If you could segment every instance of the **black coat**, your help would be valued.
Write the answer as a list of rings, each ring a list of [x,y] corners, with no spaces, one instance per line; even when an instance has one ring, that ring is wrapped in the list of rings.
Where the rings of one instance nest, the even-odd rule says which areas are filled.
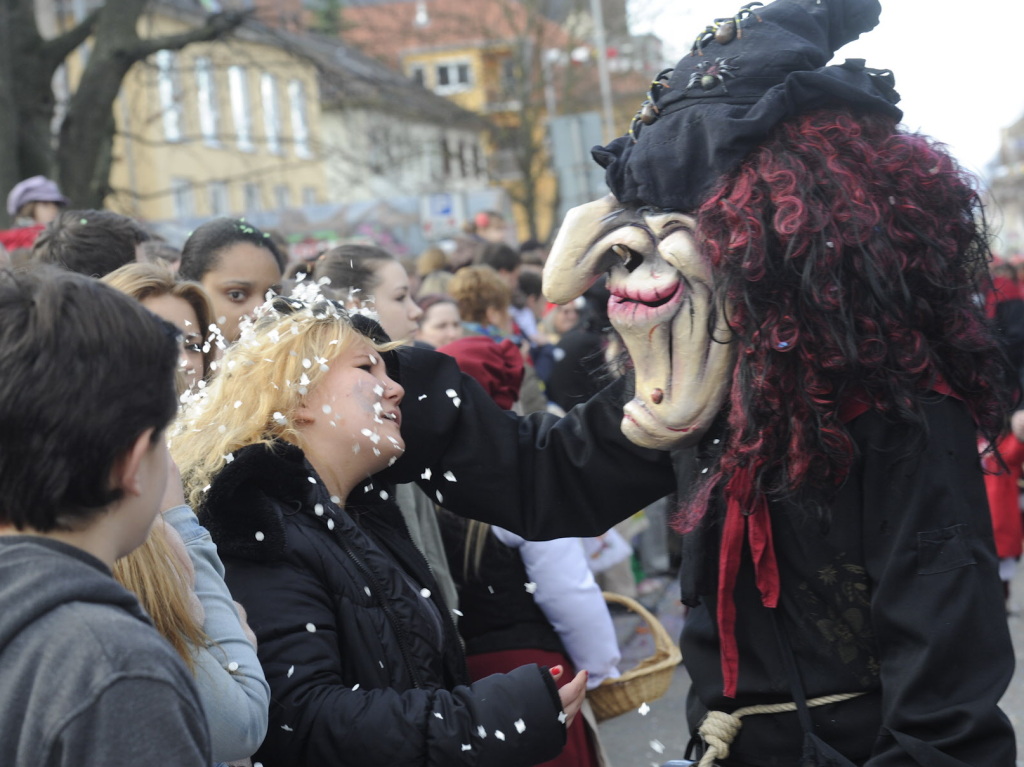
[[[871,410],[848,424],[859,458],[831,508],[831,519],[818,521],[793,504],[771,504],[771,516],[782,587],[778,621],[789,637],[807,696],[864,691],[864,697],[811,710],[816,733],[858,763],[869,767],[1014,765],[1013,728],[997,704],[1012,675],[1014,659],[998,581],[995,553],[972,420],[962,402],[937,397],[923,407],[928,430],[914,450],[903,450],[904,429]],[[459,378],[452,362],[417,350],[401,349],[397,373],[407,392],[402,407],[407,452],[391,470],[442,496],[449,509],[476,516],[534,540],[599,534],[646,504],[674,491],[673,468],[684,494],[696,472],[705,471],[719,435],[708,434],[694,462],[694,452],[658,453],[633,447],[619,431],[624,383],[615,383],[560,420],[540,415],[519,419],[495,407],[474,381]],[[715,609],[719,521],[713,510],[699,529],[685,537],[682,594],[694,606],[683,633],[684,655],[693,683],[689,708],[691,727],[708,707],[730,710],[751,704],[785,702],[794,699],[767,608],[760,606],[747,554],[735,592],[740,660],[738,698],[723,699]],[[793,714],[750,717],[738,735],[728,765],[789,766],[799,762],[802,734]]]
[[[337,507],[299,449],[279,442],[271,448],[258,444],[239,451],[214,480],[199,516],[218,544],[231,593],[242,603],[259,642],[258,653],[272,691],[269,733],[255,758],[266,766],[479,765],[529,765],[554,757],[565,744],[559,699],[549,674],[532,665],[469,685],[459,642],[425,561],[415,548],[394,504],[379,501],[380,487],[368,481],[362,506]]]

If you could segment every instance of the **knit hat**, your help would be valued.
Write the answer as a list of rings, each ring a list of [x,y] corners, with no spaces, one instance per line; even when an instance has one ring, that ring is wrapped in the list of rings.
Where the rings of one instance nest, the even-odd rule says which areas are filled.
[[[736,168],[781,120],[826,106],[847,106],[858,112],[875,112],[902,119],[891,71],[868,69],[862,59],[848,60],[841,65],[825,66],[836,50],[877,25],[881,9],[878,0],[778,0],[766,6],[759,2],[746,3],[734,17],[717,19],[698,36],[691,50],[673,68],[658,75],[626,135],[591,151],[596,161],[606,169],[606,182],[617,199],[624,203],[638,202],[678,211],[693,211],[707,198],[721,177]]]
[[[37,175],[21,181],[12,188],[7,199],[7,213],[13,217],[23,205],[32,202],[53,202],[65,206],[70,202],[61,192],[55,182],[41,175]]]
[[[524,374],[524,361],[521,352],[513,341],[506,339],[498,343],[485,336],[467,336],[439,347],[438,351],[453,357],[462,371],[478,381],[497,404],[503,409],[510,410],[518,398]]]

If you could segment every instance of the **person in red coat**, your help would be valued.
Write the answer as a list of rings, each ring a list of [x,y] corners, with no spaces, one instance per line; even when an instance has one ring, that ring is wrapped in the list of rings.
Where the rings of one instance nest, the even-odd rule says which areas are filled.
[[[1024,471],[1024,410],[1019,410],[1011,416],[1010,431],[998,442],[997,451],[1005,465],[1005,471],[998,463],[999,459],[991,453],[984,456],[985,484],[993,525],[996,549],[1000,561],[999,574],[1003,584],[1005,595],[1008,601],[1010,583],[1014,576],[1017,563],[1024,551],[1024,526],[1021,515],[1019,482]]]

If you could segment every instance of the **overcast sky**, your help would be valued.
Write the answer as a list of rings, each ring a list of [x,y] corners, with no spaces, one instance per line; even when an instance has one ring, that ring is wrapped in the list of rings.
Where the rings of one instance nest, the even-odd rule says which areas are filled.
[[[1001,131],[1024,115],[1024,0],[945,0],[936,3],[925,0],[882,0],[882,16],[878,27],[837,52],[836,59],[865,58],[868,66],[893,70],[907,127],[926,133],[948,144],[953,154],[969,169],[981,174],[998,149]],[[688,49],[697,32],[717,18],[733,14],[745,0],[630,0],[636,32],[653,31],[676,51],[676,58]]]

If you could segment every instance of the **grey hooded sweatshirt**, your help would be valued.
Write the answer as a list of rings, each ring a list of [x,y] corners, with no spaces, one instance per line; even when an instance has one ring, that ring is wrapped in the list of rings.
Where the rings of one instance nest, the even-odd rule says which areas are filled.
[[[0,541],[0,765],[7,767],[138,767],[145,764],[166,767],[208,767],[211,761],[206,721],[190,674],[169,644],[156,632],[135,597],[115,581],[105,565],[82,550],[47,538],[31,536],[1,536]]]

